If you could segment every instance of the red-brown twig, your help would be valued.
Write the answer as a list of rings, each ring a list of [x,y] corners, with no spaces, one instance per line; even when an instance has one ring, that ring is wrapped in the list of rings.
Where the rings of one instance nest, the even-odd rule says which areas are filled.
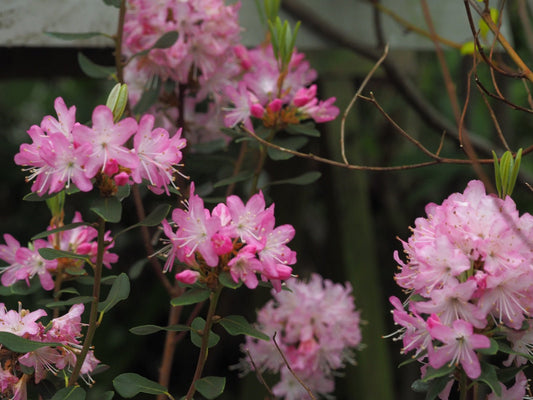
[[[345,152],[345,124],[347,116],[349,112],[354,105],[357,100],[375,72],[383,62],[388,55],[389,47],[390,46],[386,45],[383,54],[379,60],[375,64],[369,72],[363,81],[361,85],[345,110],[341,120],[341,136],[340,140],[341,150],[341,155],[343,160],[345,164],[349,164]]]

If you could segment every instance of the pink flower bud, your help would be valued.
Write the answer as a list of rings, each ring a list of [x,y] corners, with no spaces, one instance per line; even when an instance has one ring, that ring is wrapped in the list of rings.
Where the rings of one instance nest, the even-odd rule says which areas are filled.
[[[281,110],[283,104],[281,100],[279,99],[275,99],[269,103],[268,108],[273,112],[277,112]]]
[[[128,184],[129,180],[129,176],[126,172],[122,172],[114,176],[115,183],[119,186],[122,186]]]
[[[233,244],[231,238],[225,235],[219,234],[221,233],[215,233],[211,239],[212,244],[216,254],[220,256],[226,254],[230,253],[233,249]]]
[[[197,280],[200,275],[200,273],[196,271],[190,270],[185,270],[175,275],[176,280],[185,284],[194,284]]]
[[[104,173],[109,176],[113,176],[115,174],[119,171],[118,163],[117,160],[113,159],[110,159],[106,164],[104,169]]]
[[[255,103],[257,104],[252,104],[250,108],[251,115],[257,118],[263,118],[264,112],[265,112],[264,108],[261,104]]]

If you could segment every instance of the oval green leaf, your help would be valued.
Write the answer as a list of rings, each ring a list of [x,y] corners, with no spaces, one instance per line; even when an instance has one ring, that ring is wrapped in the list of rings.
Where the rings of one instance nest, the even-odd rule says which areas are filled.
[[[200,348],[202,343],[202,336],[198,332],[198,331],[202,332],[205,327],[205,321],[202,317],[198,317],[193,320],[191,327],[191,340],[193,344]],[[208,341],[208,348],[215,346],[219,341],[220,337],[214,332],[210,331]]]
[[[266,341],[270,340],[269,336],[258,330],[253,327],[243,316],[239,315],[231,315],[221,319],[219,322],[229,334],[234,336],[242,334],[246,335]]]
[[[219,276],[219,281],[222,285],[231,289],[236,289],[242,286],[242,281],[236,282],[232,278],[230,273],[226,271],[223,271]]]
[[[119,302],[128,298],[130,291],[130,282],[128,277],[126,273],[121,273],[114,281],[112,285],[108,295],[106,299],[98,304],[98,311],[104,313],[108,311],[115,305]]]
[[[210,295],[210,291],[207,289],[191,289],[183,293],[181,296],[180,296],[171,300],[171,306],[180,306],[194,304],[204,301],[208,299]]]
[[[113,385],[118,394],[126,398],[131,398],[140,393],[155,394],[153,395],[164,394],[169,394],[166,388],[158,383],[150,380],[140,375],[133,373],[125,373],[116,377],[113,381]]]
[[[154,325],[144,325],[131,328],[129,331],[134,334],[139,335],[147,335],[155,333],[161,331],[174,331],[178,332],[191,330],[188,326],[180,324],[175,324],[177,325],[172,325],[165,327]]]
[[[115,197],[111,197],[107,198],[100,198],[95,201],[93,205],[90,209],[103,219],[103,220],[108,222],[115,223],[119,222],[121,218],[122,206],[119,200]]]
[[[282,180],[271,182],[265,186],[272,185],[286,184],[303,185],[307,185],[313,183],[321,177],[321,173],[317,171],[312,171],[303,174],[299,176],[293,178]]]
[[[53,260],[59,258],[66,258],[77,259],[82,260],[86,262],[90,262],[90,257],[86,255],[81,255],[71,252],[56,249],[52,248],[41,248],[37,250],[43,259],[49,260]]]
[[[86,393],[84,389],[78,386],[76,387],[68,387],[60,389],[50,400],[84,400],[86,397]]]
[[[77,223],[74,223],[65,225],[61,227],[45,231],[42,232],[32,237],[30,240],[34,240],[48,237],[49,235],[60,232],[70,230],[77,228],[81,226],[90,226],[90,224],[86,222],[81,222]]]
[[[226,381],[225,377],[208,376],[197,380],[194,384],[198,392],[208,399],[213,399],[217,397],[223,393],[225,386]]]
[[[93,298],[92,296],[78,296],[67,300],[61,301],[56,301],[45,304],[47,308],[55,308],[63,306],[68,306],[81,303],[85,304],[90,302],[94,299]]]
[[[0,332],[0,343],[11,351],[19,353],[25,353],[33,351],[43,347],[54,347],[61,346],[61,343],[49,342],[39,342],[25,339],[9,332]]]
[[[47,32],[43,32],[47,35],[58,39],[70,41],[75,40],[79,40],[88,39],[100,36],[108,37],[110,36],[101,32],[96,32],[74,33],[58,32],[50,31]]]
[[[99,79],[102,78],[107,78],[115,73],[115,67],[110,67],[102,66],[95,63],[88,58],[80,52],[78,54],[78,62],[82,71],[90,77]]]

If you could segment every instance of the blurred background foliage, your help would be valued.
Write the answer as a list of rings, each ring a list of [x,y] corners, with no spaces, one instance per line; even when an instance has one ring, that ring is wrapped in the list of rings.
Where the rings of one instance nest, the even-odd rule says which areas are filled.
[[[401,248],[398,238],[407,239],[416,217],[424,215],[424,207],[429,202],[441,203],[452,192],[463,191],[468,181],[476,177],[472,168],[465,165],[441,165],[399,172],[372,172],[350,171],[303,159],[267,162],[266,172],[271,179],[283,179],[309,171],[321,171],[322,178],[309,186],[278,185],[265,189],[266,198],[276,203],[277,225],[289,223],[296,227],[296,236],[290,246],[299,253],[295,272],[304,277],[315,271],[336,282],[351,281],[358,306],[366,323],[363,328],[364,349],[356,354],[358,365],[348,368],[343,378],[339,377],[335,394],[338,399],[422,399],[425,395],[412,392],[409,385],[420,375],[416,363],[396,368],[407,357],[399,355],[400,343],[380,337],[395,331],[389,311],[388,296],[400,294],[393,278],[396,268],[392,253]],[[12,162],[21,143],[28,141],[26,131],[33,124],[39,124],[44,115],[54,114],[53,101],[59,95],[70,105],[76,105],[78,121],[88,121],[95,106],[104,102],[113,82],[98,81],[80,76],[78,66],[73,64],[70,73],[42,78],[37,68],[34,76],[4,76],[0,82],[0,126],[3,143],[0,147],[1,176],[0,183],[0,234],[10,233],[22,243],[46,228],[50,218],[45,204],[21,201],[31,186],[24,182],[25,173]],[[110,311],[96,335],[95,355],[111,368],[95,378],[97,382],[91,398],[98,399],[99,393],[111,389],[111,378],[123,372],[136,372],[156,381],[164,333],[135,337],[127,329],[142,324],[167,325],[168,298],[149,268],[140,269],[139,260],[145,259],[140,233],[121,236],[114,249],[121,256],[113,273],[128,272],[133,281],[130,298]],[[318,71],[321,97],[336,96],[341,115],[336,121],[320,127],[322,136],[308,144],[303,151],[340,160],[340,118],[373,63],[346,50],[335,49],[307,51],[310,62]],[[411,164],[428,160],[420,151],[400,137],[374,106],[359,100],[347,118],[346,143],[348,160],[355,164],[382,166]],[[381,69],[365,89],[365,93],[373,92],[380,104],[402,128],[434,152],[439,146],[442,133],[424,123]],[[422,92],[429,103],[453,120],[439,65],[433,52],[394,52],[390,56],[399,68]],[[227,369],[242,357],[238,348],[241,338],[222,334],[222,342],[211,351],[206,374],[228,375],[227,389],[221,399],[262,399],[266,393],[252,374],[241,380],[236,371]],[[512,150],[531,145],[532,117],[489,99]],[[225,291],[220,303],[219,315],[241,313],[253,321],[255,310],[269,299],[269,291],[241,289],[235,293]],[[479,91],[473,87],[466,122],[468,128],[491,143],[497,143],[494,127]],[[177,346],[171,393],[179,393],[191,378],[197,351],[186,336]],[[463,105],[471,59],[452,49],[445,55]],[[521,212],[533,211],[533,196],[525,184],[533,174],[533,162],[530,155],[523,158],[522,174],[515,191],[515,199]],[[500,83],[508,99],[518,104],[527,105],[527,94],[522,81],[505,78]],[[515,9],[511,7],[510,13],[516,49],[526,62],[532,61]],[[13,308],[18,300],[27,308],[41,307],[45,302],[36,292],[21,296],[1,297],[1,301]],[[79,208],[86,219],[91,219],[83,200],[74,194],[67,203],[67,222]],[[461,147],[447,135],[441,156],[463,157]],[[210,157],[190,152],[185,158],[186,174],[188,166],[209,163]],[[132,202],[126,201],[122,225],[127,226],[137,222]],[[482,65],[479,70],[480,80],[490,86],[489,70]],[[145,192],[146,209],[150,210],[160,199]],[[233,155],[231,146],[216,153],[217,160]],[[175,206],[180,199],[172,196],[161,200]],[[485,172],[492,177],[492,166],[485,166]],[[223,190],[212,195],[223,196]]]

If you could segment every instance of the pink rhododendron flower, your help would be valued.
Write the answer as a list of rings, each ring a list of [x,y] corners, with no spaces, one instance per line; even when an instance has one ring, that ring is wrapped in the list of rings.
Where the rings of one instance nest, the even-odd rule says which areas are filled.
[[[281,283],[291,277],[293,265],[296,261],[296,253],[286,245],[294,237],[294,228],[289,225],[275,227],[274,206],[265,208],[265,200],[261,192],[252,196],[245,205],[238,196],[229,196],[224,203],[217,204],[211,212],[205,208],[203,201],[194,191],[194,184],[191,184],[190,196],[185,209],[175,209],[172,214],[172,221],[177,227],[176,233],[169,222],[162,221],[163,230],[169,244],[163,251],[167,258],[164,268],[164,273],[171,269],[176,259],[190,267],[194,271],[200,272],[202,279],[209,273],[209,269],[216,267],[229,272],[235,284],[241,282],[251,289],[257,287],[259,275],[263,281],[270,281],[276,290],[281,290]]]
[[[138,130],[134,137],[134,148],[140,163],[139,167],[133,171],[133,180],[139,184],[143,179],[147,179],[150,183],[150,188],[155,192],[160,194],[164,191],[168,195],[168,185],[171,184],[175,187],[173,174],[178,171],[173,167],[178,165],[183,157],[181,151],[186,145],[186,140],[181,137],[181,129],[171,138],[166,130],[162,128],[153,129],[155,119],[152,115],[146,114],[140,119]]]
[[[113,115],[110,109],[106,106],[101,105],[95,108],[92,115],[92,128],[80,124],[73,127],[73,137],[76,142],[81,144],[88,143],[91,147],[91,154],[86,166],[88,176],[94,177],[99,170],[103,170],[109,160],[114,159],[120,165],[127,168],[133,169],[137,168],[139,161],[135,154],[123,146],[126,142],[137,130],[137,122],[131,117],[122,120],[115,124],[113,120]]]
[[[0,387],[1,397],[26,399],[26,384],[32,376],[36,384],[45,379],[49,372],[55,375],[65,368],[65,373],[70,373],[81,350],[81,315],[84,310],[84,304],[76,304],[72,306],[68,313],[60,317],[52,319],[46,327],[38,320],[47,314],[44,310],[37,310],[32,312],[20,308],[19,311],[7,310],[4,305],[0,303],[0,331],[10,332],[36,342],[47,343],[51,342],[64,344],[64,346],[44,346],[27,353],[11,353],[7,348],[3,349],[5,357],[0,360]],[[81,371],[82,377],[87,383],[92,383],[91,373],[99,363],[91,349],[84,361]],[[21,366],[33,368],[33,373],[23,373]]]
[[[473,326],[468,322],[458,319],[453,322],[452,327],[447,326],[434,319],[428,320],[428,329],[431,337],[440,341],[442,345],[433,348],[429,346],[429,363],[434,368],[439,368],[446,364],[455,365],[461,364],[468,377],[472,379],[478,378],[481,373],[481,368],[478,357],[474,350],[480,348],[490,348],[490,341],[487,336],[473,333]]]
[[[335,371],[354,361],[352,352],[361,342],[361,338],[359,312],[355,311],[354,301],[350,284],[336,284],[319,276],[314,274],[308,282],[293,280],[286,281],[290,291],[273,292],[274,299],[269,301],[258,313],[256,327],[271,337],[277,332],[276,340],[294,372],[315,394],[327,395],[333,391]],[[282,398],[295,400],[308,399],[308,394],[289,371],[282,358],[272,342],[246,337],[246,343],[242,345],[242,349],[250,353],[256,367],[262,372],[280,373],[280,380],[272,389],[273,393]],[[240,360],[240,367],[245,373],[254,368],[247,357]]]
[[[397,252],[393,255],[401,270],[395,276],[397,284],[411,294],[408,303],[408,312],[397,298],[392,297],[394,322],[402,327],[396,334],[404,343],[403,352],[414,351],[414,357],[423,363],[426,359],[433,368],[439,368],[447,364],[460,366],[470,379],[477,379],[482,372],[477,350],[490,347],[490,339],[510,343],[517,354],[512,354],[503,362],[504,366],[521,365],[526,361],[520,354],[528,354],[533,344],[533,337],[530,332],[533,299],[531,288],[533,257],[533,217],[528,214],[520,215],[513,200],[508,196],[504,199],[486,193],[481,181],[471,181],[463,193],[453,193],[439,205],[431,203],[426,206],[427,218],[417,218],[410,239],[401,242],[405,253],[406,261],[402,260]],[[440,398],[447,398],[444,393]]]

